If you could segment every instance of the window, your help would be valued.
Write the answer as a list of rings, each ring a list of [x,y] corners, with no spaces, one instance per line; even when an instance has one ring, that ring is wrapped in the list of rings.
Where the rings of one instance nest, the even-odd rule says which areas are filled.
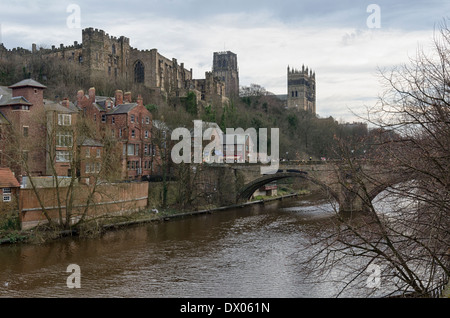
[[[3,188],[3,202],[10,202],[11,200],[11,188]]]
[[[28,137],[29,129],[29,127],[27,126],[23,126],[23,137]]]
[[[106,123],[106,114],[102,114],[101,117],[101,121],[102,123]]]
[[[86,158],[90,158],[90,148],[87,148],[85,151],[85,156]]]
[[[149,138],[149,133],[146,129],[145,134],[145,138]]]
[[[91,168],[90,163],[86,163],[85,170],[86,173],[90,173],[91,172]]]
[[[96,172],[99,173],[101,169],[101,163],[96,163]]]
[[[148,146],[146,143],[144,146],[144,154],[147,155],[148,153]]]
[[[130,119],[131,123],[134,123],[135,121],[135,116],[133,115],[132,114]]]
[[[69,114],[58,114],[58,125],[63,126],[70,126],[71,124],[71,115]]]
[[[127,149],[127,154],[130,156],[134,155],[135,148],[134,144],[128,144]]]
[[[99,158],[101,157],[101,151],[102,150],[98,149],[96,151],[96,157]]]
[[[139,147],[140,149],[139,144],[136,144],[135,147],[135,155],[138,156],[139,154]]]
[[[149,124],[150,122],[150,121],[149,117],[146,117],[146,124]]]
[[[133,129],[131,133],[131,137],[134,138],[135,138],[135,130]]]
[[[56,136],[56,146],[59,147],[71,147],[73,144],[73,139],[72,132],[62,131],[63,132],[58,132]]]
[[[112,124],[115,124],[115,118],[113,115],[111,120],[112,122]]]
[[[70,153],[67,151],[56,151],[56,162],[70,162]]]
[[[145,79],[145,69],[143,64],[141,61],[137,61],[134,66],[134,82],[137,83],[144,83]]]
[[[13,108],[13,110],[29,110],[29,106],[27,105],[14,105]]]

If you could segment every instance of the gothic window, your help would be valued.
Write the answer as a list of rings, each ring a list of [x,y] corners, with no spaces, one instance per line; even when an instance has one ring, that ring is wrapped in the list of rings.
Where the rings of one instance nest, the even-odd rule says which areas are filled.
[[[116,53],[116,48],[114,43],[112,46],[112,54],[115,55]]]
[[[144,83],[144,66],[142,62],[138,60],[135,64],[134,69],[134,79],[135,83]]]

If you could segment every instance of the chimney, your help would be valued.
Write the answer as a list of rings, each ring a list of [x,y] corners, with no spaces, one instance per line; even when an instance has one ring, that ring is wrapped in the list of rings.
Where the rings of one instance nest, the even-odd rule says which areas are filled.
[[[82,101],[84,96],[84,92],[83,90],[79,90],[77,93],[77,101],[78,107],[81,107],[82,105]]]
[[[89,89],[89,99],[91,103],[94,103],[95,101],[95,88],[93,87]]]
[[[67,108],[69,108],[69,100],[68,98],[64,98],[62,102],[62,106],[63,106]]]
[[[123,104],[123,91],[121,90],[116,90],[115,93],[115,106]]]
[[[138,95],[137,100],[138,107],[139,106],[143,106],[141,107],[145,106],[143,104],[143,99],[141,95]]]
[[[124,97],[125,104],[126,103],[132,103],[132,101],[131,92],[125,92]]]

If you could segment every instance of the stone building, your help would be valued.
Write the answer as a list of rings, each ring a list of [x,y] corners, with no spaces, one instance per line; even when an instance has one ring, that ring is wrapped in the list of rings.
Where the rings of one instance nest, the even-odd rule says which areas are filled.
[[[235,53],[228,51],[224,52],[215,52],[213,56],[213,66],[212,73],[214,77],[218,78],[225,83],[225,94],[227,98],[239,97],[239,72],[237,60],[237,56]]]
[[[305,110],[309,111],[314,114],[316,114],[316,91],[315,72],[314,72],[303,65],[301,71],[293,68],[291,70],[288,65],[287,72],[287,108],[293,108],[301,110]]]
[[[66,46],[62,44],[45,49],[39,48],[33,43],[31,51],[21,48],[15,48],[9,51],[0,43],[0,60],[10,60],[17,57],[26,65],[32,56],[38,54],[44,58],[59,58],[71,61],[85,68],[89,75],[89,83],[95,83],[99,80],[132,82],[143,85],[153,91],[155,97],[159,95],[166,99],[170,97],[185,97],[188,91],[196,90],[199,100],[207,102],[225,102],[225,98],[239,93],[239,84],[236,54],[230,52],[214,53],[214,63],[212,75],[207,72],[205,79],[193,80],[193,70],[185,67],[184,63],[179,63],[176,58],[168,58],[160,54],[157,49],[145,50],[139,50],[131,46],[129,38],[123,36],[117,37],[111,36],[104,31],[90,27],[82,30],[82,44],[75,41],[73,45]]]

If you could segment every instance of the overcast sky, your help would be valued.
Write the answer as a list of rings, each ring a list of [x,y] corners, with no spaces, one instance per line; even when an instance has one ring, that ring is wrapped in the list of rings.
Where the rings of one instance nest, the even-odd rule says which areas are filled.
[[[211,70],[213,52],[228,50],[238,54],[240,84],[246,86],[255,83],[276,94],[287,94],[287,66],[301,68],[303,64],[316,72],[317,92],[317,114],[322,117],[333,116],[336,120],[351,121],[355,119],[351,112],[362,113],[365,107],[374,104],[378,95],[382,92],[377,69],[404,63],[421,47],[426,50],[431,47],[434,30],[450,14],[450,0],[423,1],[335,0],[302,1],[296,0],[162,0],[139,1],[135,0],[86,1],[0,0],[0,41],[9,49],[20,46],[31,50],[32,43],[46,47],[59,44],[70,45],[75,41],[81,42],[81,29],[89,27],[101,29],[111,35],[129,37],[131,46],[140,49],[155,49],[168,58],[175,58],[187,68],[193,68],[194,78],[204,78],[204,73]]]

